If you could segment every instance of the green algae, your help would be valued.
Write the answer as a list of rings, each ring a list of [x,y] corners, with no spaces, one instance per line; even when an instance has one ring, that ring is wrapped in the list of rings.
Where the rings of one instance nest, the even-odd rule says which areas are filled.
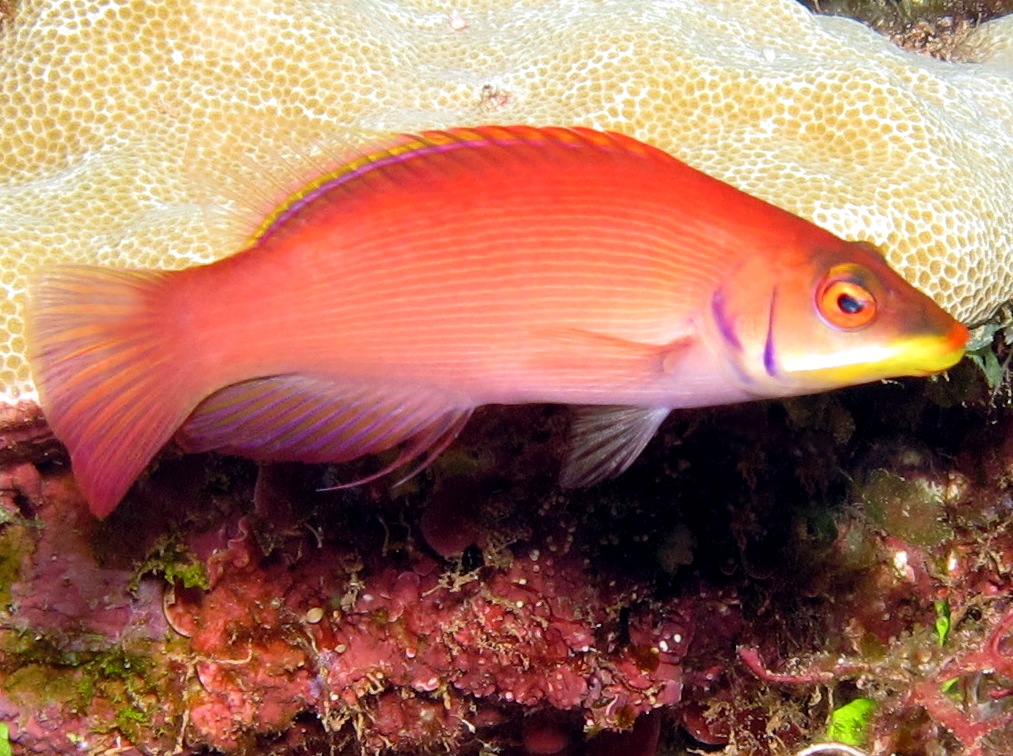
[[[989,390],[994,393],[1003,385],[1008,367],[1009,355],[1001,360],[997,349],[1000,343],[1006,347],[1010,346],[1013,335],[1009,321],[1009,314],[1005,312],[1003,322],[986,323],[974,331],[966,348],[966,356],[984,375]]]
[[[127,706],[118,710],[116,714],[116,723],[118,728],[125,733],[131,729],[146,725],[149,720],[148,714],[132,706]]]
[[[157,728],[154,719],[164,719],[164,690],[160,690],[163,678],[151,657],[139,651],[128,651],[119,645],[95,650],[83,650],[61,646],[48,637],[26,632],[6,637],[2,653],[5,694],[25,710],[41,710],[54,706],[67,713],[93,717],[91,729],[96,732],[117,730],[130,739]]]
[[[936,617],[934,625],[938,644],[941,647],[945,646],[952,628],[951,617],[951,612],[949,602],[945,600],[938,599],[934,601],[934,606],[936,613]]]
[[[870,519],[887,533],[915,546],[926,548],[938,546],[953,539],[954,532],[945,519],[944,496],[940,486],[929,480],[919,477],[908,478],[884,469],[871,470],[859,491]]]
[[[868,737],[868,733],[871,720],[876,708],[876,702],[867,698],[857,698],[836,709],[832,712],[828,729],[828,736],[830,740],[856,747],[863,747]]]
[[[91,699],[105,682],[143,679],[152,671],[153,663],[147,656],[140,653],[127,651],[119,645],[95,650],[84,650],[63,647],[52,639],[29,632],[25,632],[18,635],[3,648],[6,666],[13,660],[21,668],[33,667],[49,669],[53,676],[40,688],[48,693],[57,691],[59,687],[57,683],[66,673],[75,680],[74,685],[81,700]],[[8,685],[8,691],[16,686]],[[12,675],[7,678],[8,682],[13,679]]]
[[[143,577],[151,575],[162,577],[167,583],[188,588],[210,589],[210,578],[205,564],[195,556],[175,534],[168,534],[159,538],[136,569],[127,589],[135,594]]]
[[[37,706],[41,703],[58,703],[64,705],[71,711],[79,711],[88,701],[82,694],[76,681],[69,674],[54,674],[52,665],[26,661],[19,665],[5,676],[4,685],[5,692],[13,701],[23,703],[29,706]]]
[[[28,537],[31,530],[42,527],[40,522],[23,517],[0,507],[0,607],[8,607],[12,599],[11,593],[12,587],[20,577],[21,566],[26,550],[34,545],[34,541]]]
[[[11,601],[11,588],[19,577],[24,540],[24,528],[6,525],[0,529],[0,607],[7,607]]]

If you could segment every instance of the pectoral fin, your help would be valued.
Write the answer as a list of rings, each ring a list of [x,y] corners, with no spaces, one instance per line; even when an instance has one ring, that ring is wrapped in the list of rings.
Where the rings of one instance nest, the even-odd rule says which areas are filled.
[[[665,408],[648,408],[621,406],[593,406],[577,408],[570,434],[570,449],[560,477],[561,484],[566,487],[586,487],[620,474],[630,466],[654,435],[670,411]]]
[[[600,377],[604,386],[625,387],[638,382],[652,380],[662,374],[671,372],[695,341],[698,333],[688,323],[685,330],[672,335],[666,343],[648,343],[576,328],[559,328],[542,330],[531,335],[533,342],[543,346],[533,358],[535,370],[563,379],[571,373],[576,381],[583,381],[589,373]]]

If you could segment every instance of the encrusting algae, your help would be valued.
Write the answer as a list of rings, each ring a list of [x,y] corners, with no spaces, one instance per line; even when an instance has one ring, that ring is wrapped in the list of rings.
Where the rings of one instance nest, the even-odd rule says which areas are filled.
[[[10,402],[35,396],[25,356],[23,297],[29,270],[56,263],[91,263],[177,269],[231,254],[236,247],[207,229],[184,158],[196,130],[215,122],[227,132],[253,114],[308,120],[340,132],[363,129],[386,133],[494,122],[578,124],[630,133],[706,172],[827,228],[841,237],[880,245],[900,272],[965,323],[984,317],[1013,293],[1013,267],[1008,261],[1013,226],[1008,209],[1013,192],[1013,79],[1003,61],[1010,56],[1010,18],[987,23],[968,37],[960,64],[907,54],[852,20],[815,17],[792,0],[732,0],[667,4],[646,0],[599,2],[564,0],[520,6],[481,2],[394,5],[366,0],[267,10],[261,4],[185,2],[172,5],[75,0],[56,4],[24,1],[0,31],[0,106],[5,146],[0,159],[0,282],[7,297],[0,307],[0,385]]]

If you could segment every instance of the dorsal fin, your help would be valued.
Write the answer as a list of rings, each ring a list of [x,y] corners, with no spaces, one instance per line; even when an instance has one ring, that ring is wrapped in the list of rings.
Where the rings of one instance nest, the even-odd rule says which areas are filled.
[[[394,135],[304,120],[251,117],[230,120],[225,127],[214,123],[196,131],[187,150],[187,168],[212,230],[220,244],[241,249],[268,235],[316,196],[368,174],[377,175],[386,167],[410,170],[417,158],[469,148],[472,159],[482,152],[490,162],[502,159],[502,150],[529,147],[525,157],[557,157],[564,151],[581,149],[609,153],[621,153],[672,160],[667,154],[628,136],[581,127],[483,126],[455,128]],[[392,170],[390,178],[395,181],[399,172]],[[494,148],[484,154],[482,147]]]
[[[366,146],[390,136],[384,132],[336,126],[331,123],[258,114],[241,114],[213,121],[195,130],[191,136],[185,155],[186,170],[216,244],[224,251],[235,251],[251,245],[260,237],[273,216],[318,177],[326,175],[356,157]]]

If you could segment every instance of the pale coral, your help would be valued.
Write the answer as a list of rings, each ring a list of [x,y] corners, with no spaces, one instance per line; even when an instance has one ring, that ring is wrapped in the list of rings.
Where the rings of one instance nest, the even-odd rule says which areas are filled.
[[[625,131],[657,144],[700,168],[850,237],[876,241],[909,278],[964,320],[977,320],[1013,294],[1013,212],[1013,84],[1010,21],[992,22],[971,36],[961,64],[937,61],[901,51],[854,21],[814,17],[791,0],[528,0],[519,2],[407,0],[282,4],[203,0],[167,4],[132,0],[24,1],[0,31],[0,121],[4,125],[0,167],[0,386],[7,399],[32,397],[22,314],[26,277],[32,268],[63,261],[178,268],[235,251],[206,228],[183,157],[196,129],[229,130],[253,113],[317,121],[334,127],[400,130],[489,122],[582,124]]]

